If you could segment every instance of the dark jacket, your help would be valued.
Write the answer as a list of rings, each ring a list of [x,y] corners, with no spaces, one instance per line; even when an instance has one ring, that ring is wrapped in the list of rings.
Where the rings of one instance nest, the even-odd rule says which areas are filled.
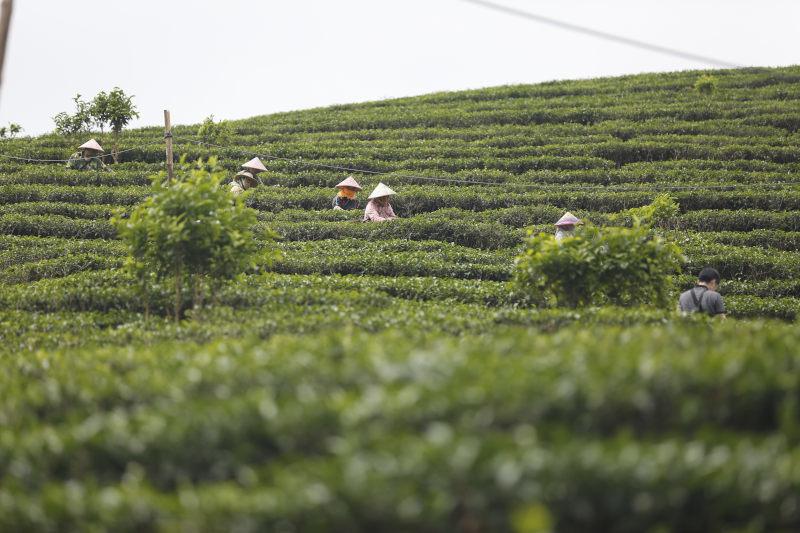
[[[358,199],[351,199],[337,195],[333,198],[332,206],[334,207],[338,206],[342,209],[347,210],[359,209],[359,203]]]

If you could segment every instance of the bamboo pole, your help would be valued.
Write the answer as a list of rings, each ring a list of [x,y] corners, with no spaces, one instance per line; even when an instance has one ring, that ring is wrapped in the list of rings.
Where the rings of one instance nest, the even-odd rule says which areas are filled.
[[[8,36],[10,28],[10,24],[13,8],[13,0],[2,0],[2,4],[0,4],[0,83],[1,85],[3,76],[2,76],[7,44]]]
[[[168,178],[171,183],[174,177],[174,166],[173,145],[173,141],[171,127],[171,119],[169,110],[164,110],[165,129],[166,151],[166,159]]]

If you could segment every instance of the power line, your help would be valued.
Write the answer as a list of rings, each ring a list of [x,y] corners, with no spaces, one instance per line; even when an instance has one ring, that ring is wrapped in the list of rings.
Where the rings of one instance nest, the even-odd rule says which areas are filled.
[[[646,42],[562,21],[484,0],[461,0],[463,1],[522,18],[602,39],[683,59],[687,59],[723,68],[739,68],[743,66],[729,62]]]
[[[73,159],[41,159],[9,155],[5,154],[0,154],[0,157],[7,159],[16,160],[27,162],[52,163],[62,163],[71,161]],[[151,143],[140,145],[136,147],[119,151],[117,155],[141,149],[142,148],[152,146],[159,143]],[[85,157],[87,158],[81,157],[81,159],[101,159],[107,157],[112,157],[112,154],[101,154],[95,156]]]

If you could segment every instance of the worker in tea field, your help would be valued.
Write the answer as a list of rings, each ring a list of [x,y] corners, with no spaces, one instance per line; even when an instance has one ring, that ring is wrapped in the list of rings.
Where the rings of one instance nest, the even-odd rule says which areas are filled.
[[[243,170],[236,174],[230,186],[231,193],[235,196],[237,196],[246,190],[256,187],[258,185],[258,181],[251,172],[245,171]]]
[[[254,188],[260,184],[260,180],[257,176],[259,173],[268,170],[257,156],[242,165],[243,172],[247,173],[249,176],[243,176],[241,172],[235,176],[242,176],[244,179],[244,184],[248,184],[249,186],[243,189]]]
[[[577,225],[582,224],[582,221],[575,216],[571,212],[567,212],[555,223],[556,229],[555,238],[558,242],[565,237],[573,235]]]
[[[397,218],[389,202],[389,197],[396,194],[393,190],[381,182],[368,197],[369,202],[367,203],[363,220],[380,222],[390,220]]]
[[[697,312],[702,312],[712,316],[717,316],[724,319],[726,315],[725,305],[722,297],[717,291],[720,281],[720,274],[714,268],[706,267],[700,271],[696,285],[691,289],[680,294],[678,306],[679,311],[685,314]]]
[[[98,169],[105,169],[106,167],[102,160],[103,148],[95,139],[91,139],[79,147],[78,151],[71,155],[67,163],[67,168],[72,169],[83,170],[91,168]]]
[[[258,157],[254,157],[254,158],[247,162],[242,165],[242,168],[255,176],[259,173],[267,170],[264,165]]]
[[[339,190],[332,203],[334,210],[351,210],[359,208],[359,202],[356,196],[357,194],[362,188],[352,176],[348,176],[347,178],[336,185]]]

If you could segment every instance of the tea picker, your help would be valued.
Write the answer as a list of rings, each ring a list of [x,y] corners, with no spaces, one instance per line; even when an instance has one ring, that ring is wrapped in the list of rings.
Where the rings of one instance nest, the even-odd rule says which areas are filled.
[[[356,196],[357,194],[362,188],[352,176],[348,176],[347,178],[336,185],[339,190],[337,194],[333,199],[332,204],[334,210],[349,210],[358,209],[360,204]]]
[[[93,168],[98,170],[107,168],[102,159],[104,151],[101,145],[95,139],[91,139],[79,147],[78,151],[71,155],[67,163],[67,168],[79,170],[83,170]]]

